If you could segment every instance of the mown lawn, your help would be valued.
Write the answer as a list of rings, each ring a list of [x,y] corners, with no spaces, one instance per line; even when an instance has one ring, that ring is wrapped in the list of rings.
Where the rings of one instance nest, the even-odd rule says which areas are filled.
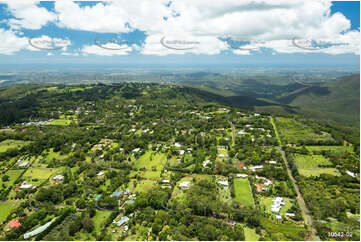
[[[144,192],[148,191],[153,188],[157,185],[157,182],[152,180],[141,180],[137,181],[136,179],[131,179],[127,188],[128,189],[134,192]],[[136,181],[137,182],[136,187],[134,187],[134,181]]]
[[[11,212],[11,211],[17,207],[19,203],[13,203],[7,202],[5,203],[0,203],[0,223],[4,221]]]
[[[55,175],[61,171],[61,168],[42,169],[34,168],[32,167],[28,169],[23,176],[24,179],[29,183],[34,185],[38,185],[52,176]],[[35,182],[34,180],[35,178]],[[36,180],[37,178],[37,182]]]
[[[4,184],[2,183],[9,185],[13,184],[13,183],[20,175],[20,174],[24,171],[19,169],[17,170],[9,170],[4,174],[0,177],[6,176],[4,175],[8,175],[9,177],[9,181],[5,182],[2,182],[2,179],[0,179],[0,185]]]
[[[252,229],[246,226],[242,227],[244,228],[245,241],[258,241],[261,236],[256,233],[255,229]]]
[[[72,122],[72,120],[62,119],[57,119],[53,120],[47,123],[47,125],[51,125],[64,126],[70,125]]]
[[[247,178],[235,178],[234,180],[234,184],[235,196],[234,201],[237,202],[241,203],[244,206],[250,206],[254,207],[253,195],[252,194],[251,188],[249,182]]]
[[[138,168],[152,169],[152,167],[154,167],[158,170],[161,170],[163,167],[162,162],[166,162],[166,154],[156,153],[155,154],[149,151],[147,151],[147,152],[136,160],[133,166],[134,168]]]
[[[0,143],[0,153],[5,152],[9,149],[18,148],[19,148],[29,143],[29,141],[17,140],[8,139],[1,142]]]
[[[98,232],[100,231],[102,225],[109,216],[112,213],[109,211],[105,211],[97,210],[95,215],[92,219],[94,223],[95,231]]]

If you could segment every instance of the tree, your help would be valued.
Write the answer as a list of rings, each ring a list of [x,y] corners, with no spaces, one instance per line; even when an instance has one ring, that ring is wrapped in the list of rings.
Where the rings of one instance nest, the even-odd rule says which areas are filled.
[[[9,176],[8,175],[4,175],[2,178],[2,182],[6,182],[9,181]]]

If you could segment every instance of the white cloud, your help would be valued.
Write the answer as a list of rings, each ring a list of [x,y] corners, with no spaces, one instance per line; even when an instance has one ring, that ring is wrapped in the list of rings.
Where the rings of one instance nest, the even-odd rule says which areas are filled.
[[[183,54],[187,53],[215,55],[225,50],[231,50],[236,54],[249,54],[253,51],[234,50],[218,39],[228,36],[235,40],[264,40],[268,42],[263,46],[271,49],[273,53],[296,53],[309,51],[295,47],[291,41],[294,37],[301,39],[327,39],[348,42],[346,46],[335,46],[318,51],[331,54],[351,53],[359,54],[359,31],[350,31],[350,21],[340,13],[330,14],[332,4],[329,0],[304,1],[275,0],[271,1],[257,0],[196,0],[172,1],[169,7],[167,7],[169,0],[154,0],[150,1],[142,0],[112,0],[90,6],[82,6],[70,0],[55,1],[55,13],[48,11],[44,8],[40,8],[35,0],[22,0],[20,1],[9,1],[9,9],[18,19],[8,20],[13,28],[24,27],[22,28],[37,29],[44,25],[49,21],[53,21],[61,27],[103,33],[126,33],[137,29],[144,32],[147,36],[144,43],[139,51],[143,54],[153,55]],[[163,36],[179,40],[195,40],[201,42],[198,46],[189,50],[174,50],[165,48],[160,44],[160,40]],[[121,55],[130,52],[122,50],[111,52],[92,45],[87,45],[82,48],[83,53],[106,55]],[[136,47],[132,49],[140,49]]]
[[[94,55],[107,56],[126,55],[133,50],[131,46],[123,45],[118,45],[114,43],[109,43],[102,45],[102,47],[101,47],[97,45],[85,45],[81,50],[84,56],[85,55],[91,54]]]
[[[7,3],[8,7],[11,12],[16,18],[10,18],[8,22],[11,27],[15,29],[23,28],[30,29],[39,29],[43,26],[49,22],[56,20],[56,15],[53,13],[48,11],[44,8],[38,6],[39,0],[17,0],[7,1],[1,0],[0,3]]]
[[[27,47],[28,47],[28,42],[27,38],[23,37],[19,37],[16,35],[10,30],[6,30],[0,29],[0,54],[9,55],[10,55]]]

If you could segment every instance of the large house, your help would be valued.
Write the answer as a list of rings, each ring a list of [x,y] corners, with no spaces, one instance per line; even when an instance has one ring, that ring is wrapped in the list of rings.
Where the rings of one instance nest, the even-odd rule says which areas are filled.
[[[119,221],[117,221],[113,220],[113,223],[118,227],[119,227],[128,222],[129,220],[130,219],[126,216],[122,217],[121,217]]]
[[[272,200],[273,204],[271,207],[271,211],[274,213],[279,213],[282,206],[285,205],[283,198],[279,197],[276,197],[276,199]]]
[[[34,186],[31,184],[29,184],[25,181],[24,181],[19,188],[22,189],[30,189]]]

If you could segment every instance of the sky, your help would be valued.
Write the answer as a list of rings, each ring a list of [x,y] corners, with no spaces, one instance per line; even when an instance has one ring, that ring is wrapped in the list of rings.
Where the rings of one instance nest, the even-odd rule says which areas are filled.
[[[21,0],[0,0],[0,65],[18,65],[37,64],[45,66],[50,65],[120,65],[125,66],[148,65],[183,65],[195,66],[199,65],[220,66],[250,65],[283,66],[353,66],[360,67],[360,10],[359,1],[347,2],[338,2],[322,0],[304,1],[274,0],[267,1],[229,0],[175,0],[91,1],[74,2],[69,0],[49,1]]]

